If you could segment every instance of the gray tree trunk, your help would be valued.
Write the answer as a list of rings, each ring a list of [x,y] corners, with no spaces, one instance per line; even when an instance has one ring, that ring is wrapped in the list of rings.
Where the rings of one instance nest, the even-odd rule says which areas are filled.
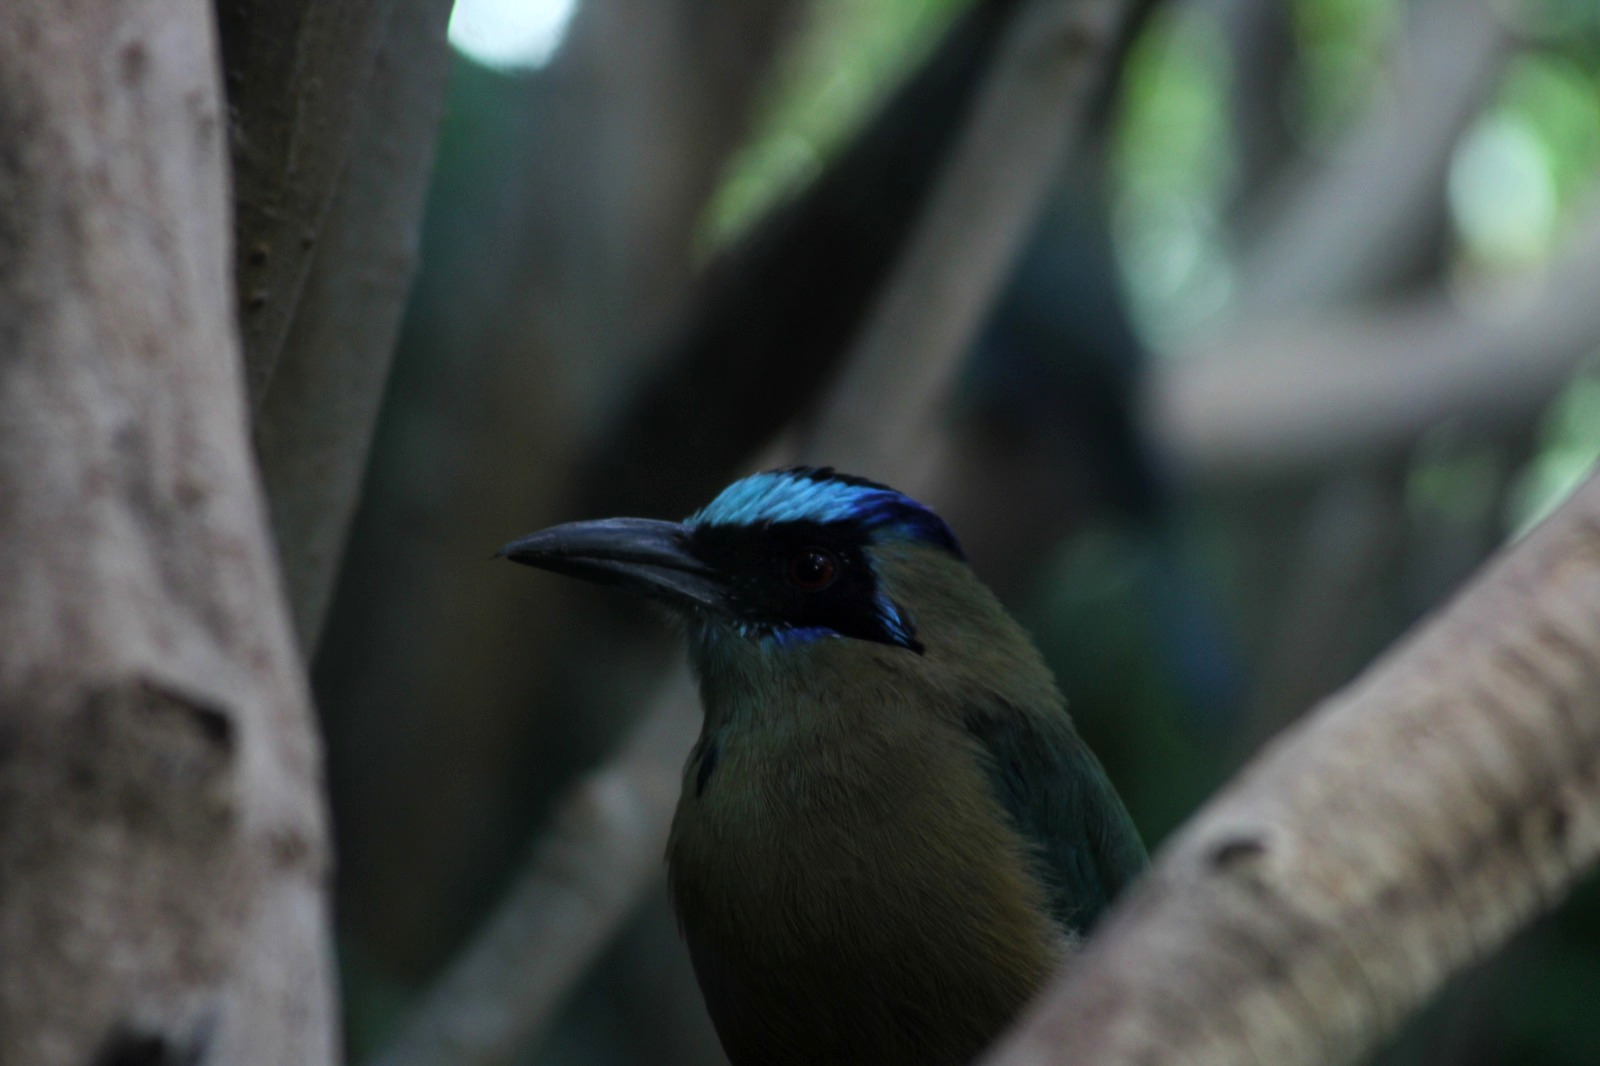
[[[10,0],[0,18],[0,919],[0,1063],[32,1066],[194,1062],[317,1066],[335,1059],[325,889],[328,858],[317,743],[249,458],[243,385],[233,319],[224,131],[211,8],[201,0],[108,5],[81,0]]]

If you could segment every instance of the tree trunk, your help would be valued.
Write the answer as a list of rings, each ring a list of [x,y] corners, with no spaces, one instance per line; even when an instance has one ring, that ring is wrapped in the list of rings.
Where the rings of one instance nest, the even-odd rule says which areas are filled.
[[[32,1066],[200,1062],[310,1066],[333,1062],[336,1045],[326,927],[327,853],[317,744],[249,459],[243,384],[233,326],[225,143],[210,6],[200,0],[162,0],[111,6],[79,0],[11,0],[0,25],[0,588],[0,959],[0,1062]]]

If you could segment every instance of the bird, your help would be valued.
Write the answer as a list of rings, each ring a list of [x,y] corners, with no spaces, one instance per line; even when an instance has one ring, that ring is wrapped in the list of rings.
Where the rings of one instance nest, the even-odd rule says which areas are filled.
[[[884,484],[821,467],[788,467],[738,479],[683,522],[618,517],[557,525],[510,542],[498,554],[514,562],[633,590],[665,606],[683,625],[703,704],[702,730],[687,759],[666,851],[673,907],[713,1024],[732,1066],[959,1066],[982,1052],[1073,953],[1109,904],[1146,866],[1146,852],[1129,813],[1097,759],[1077,733],[1055,679],[1032,640],[973,572],[953,532],[935,512]]]

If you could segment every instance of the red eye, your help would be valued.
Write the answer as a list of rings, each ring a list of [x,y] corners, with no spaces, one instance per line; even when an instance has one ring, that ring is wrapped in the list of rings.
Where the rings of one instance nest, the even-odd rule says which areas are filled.
[[[838,564],[833,554],[823,549],[814,547],[802,549],[789,561],[788,578],[795,587],[808,592],[819,591],[831,585],[837,576]]]

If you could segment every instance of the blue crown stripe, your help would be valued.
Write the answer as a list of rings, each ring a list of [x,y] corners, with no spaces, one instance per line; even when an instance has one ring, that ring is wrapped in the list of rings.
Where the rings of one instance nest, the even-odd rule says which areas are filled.
[[[911,498],[877,483],[834,473],[831,469],[793,468],[751,475],[732,484],[710,503],[686,520],[688,525],[727,526],[753,526],[771,523],[806,521],[821,523],[857,522],[865,532],[930,543],[965,558],[956,540],[941,518]]]

